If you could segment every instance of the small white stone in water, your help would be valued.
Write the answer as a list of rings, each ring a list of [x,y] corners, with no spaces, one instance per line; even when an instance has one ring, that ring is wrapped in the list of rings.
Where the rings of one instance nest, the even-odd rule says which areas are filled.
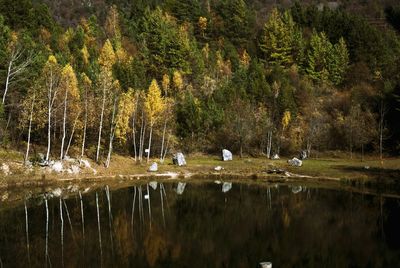
[[[83,193],[87,193],[90,189],[90,187],[86,188],[85,188],[83,192]]]
[[[9,194],[6,190],[1,196],[1,200],[4,201],[8,199],[9,198]]]
[[[149,183],[149,186],[154,190],[158,189],[157,188],[158,183],[155,181],[153,181]]]
[[[62,189],[61,188],[57,188],[53,190],[52,193],[53,196],[57,197],[61,196],[62,192]]]
[[[231,190],[232,186],[232,183],[230,182],[224,182],[222,186],[222,192],[225,193]]]
[[[214,183],[219,184],[221,184],[221,181],[217,180],[215,180]]]
[[[145,199],[149,199],[149,195],[147,193],[144,197]]]
[[[260,264],[261,268],[272,268],[272,263],[270,262],[261,262]]]

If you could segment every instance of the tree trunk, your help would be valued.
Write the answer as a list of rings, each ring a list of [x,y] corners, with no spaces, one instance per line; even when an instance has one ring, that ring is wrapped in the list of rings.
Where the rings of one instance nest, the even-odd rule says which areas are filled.
[[[103,121],[104,113],[106,98],[105,90],[105,86],[103,86],[103,96],[101,112],[100,121],[99,129],[98,134],[98,139],[96,153],[96,159],[95,159],[98,164],[99,158],[100,149],[101,139],[103,125]]]
[[[77,122],[80,115],[81,114],[78,114],[75,120],[74,121],[74,122],[70,138],[65,152],[64,157],[68,155],[69,150],[74,134],[76,127]]]
[[[50,102],[51,104],[51,99],[49,99],[48,116],[48,137],[46,157],[45,161],[49,161],[51,146],[51,109]]]
[[[67,104],[68,90],[66,89],[65,88],[64,106],[63,121],[62,132],[63,132],[61,144],[60,155],[60,160],[63,160],[64,156],[64,146],[66,135],[66,126],[67,108]]]
[[[306,148],[307,152],[307,157],[310,158],[311,154],[312,143],[311,142],[309,138],[308,137],[307,144],[307,150]]]
[[[165,134],[166,130],[167,120],[165,120],[163,132],[162,139],[161,152],[160,157],[160,161],[163,162],[163,154],[164,146]]]
[[[117,98],[115,98],[113,108],[111,124],[110,135],[109,142],[109,146],[106,163],[105,164],[106,168],[108,168],[110,164],[111,157],[113,146],[112,147],[114,135],[115,129],[115,118],[116,108]]]
[[[132,139],[134,150],[134,157],[136,163],[137,160],[137,152],[136,139],[135,122],[136,112],[135,112],[132,119]]]
[[[28,132],[27,147],[24,159],[25,165],[28,162],[29,158],[30,143],[31,137],[31,130],[32,126],[33,112],[35,100],[35,96],[34,95],[31,107],[29,122]]]
[[[268,131],[267,136],[267,158],[271,158],[272,141],[272,131]]]
[[[384,122],[384,116],[385,114],[383,100],[381,100],[380,107],[380,113],[379,130],[379,145],[380,159],[382,162],[383,158],[383,140]]]
[[[164,162],[168,149],[170,137],[170,136],[169,134],[167,140],[166,145],[164,151],[163,157],[162,158],[162,162]]]
[[[87,89],[85,89],[85,111],[84,122],[83,137],[82,141],[81,156],[80,158],[82,159],[84,154],[85,148],[86,134],[87,130],[87,126],[88,110],[88,100]]]
[[[11,70],[13,62],[13,60],[11,59],[8,66],[6,81],[4,94],[2,100],[2,104],[6,103],[5,102],[6,95],[8,91],[10,79]]]
[[[141,150],[140,161],[144,160],[143,159],[144,148],[145,140],[146,127],[147,125],[145,121],[144,123],[143,131],[142,135],[141,140],[142,138]]]
[[[153,124],[150,124],[150,129],[149,140],[148,151],[147,158],[147,162],[149,162],[150,155],[150,151],[151,147],[152,138]]]
[[[143,142],[142,138],[143,132],[144,123],[143,112],[142,110],[141,123],[139,144],[139,161],[142,161],[142,147]]]

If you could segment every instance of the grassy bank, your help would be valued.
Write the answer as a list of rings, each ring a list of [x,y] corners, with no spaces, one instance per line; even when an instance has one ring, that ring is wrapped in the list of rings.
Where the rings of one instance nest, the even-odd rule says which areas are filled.
[[[166,159],[165,163],[159,163],[159,170],[156,174],[169,173],[176,173],[183,176],[191,174],[199,174],[254,175],[266,175],[267,170],[276,168],[285,170],[293,174],[330,179],[366,181],[371,180],[379,180],[383,182],[395,182],[400,181],[400,158],[389,158],[382,161],[372,158],[367,158],[363,161],[356,159],[335,158],[331,157],[305,160],[302,167],[292,167],[287,164],[287,159],[273,160],[261,157],[257,158],[246,157],[242,158],[234,157],[234,161],[222,162],[219,156],[209,155],[186,155],[187,166],[183,167],[178,167],[172,164],[172,159]],[[22,159],[22,154],[14,151],[6,151],[2,150],[0,153],[0,166],[4,163],[10,167],[11,175],[0,174],[2,181],[17,180],[60,180],[68,178],[93,178],[135,175],[150,176],[155,174],[147,171],[150,164],[145,161],[141,163],[134,161],[134,158],[128,156],[114,155],[112,159],[110,167],[106,169],[103,164],[97,164],[89,160],[91,167],[97,171],[84,169],[82,173],[76,175],[68,174],[60,174],[38,167],[28,170],[23,166]],[[213,170],[216,166],[220,166],[224,169],[220,171]],[[158,159],[153,159],[152,161],[159,162]]]

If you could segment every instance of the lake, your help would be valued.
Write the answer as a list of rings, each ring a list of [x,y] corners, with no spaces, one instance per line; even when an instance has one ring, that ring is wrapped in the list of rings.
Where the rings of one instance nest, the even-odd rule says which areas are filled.
[[[273,184],[265,182],[248,183],[196,182],[192,181],[176,182],[159,183],[151,182],[113,187],[102,185],[88,189],[72,187],[44,189],[43,193],[27,194],[25,200],[10,202],[3,196],[0,212],[0,255],[2,267],[243,267],[259,267],[260,262],[269,261],[275,267],[400,267],[400,199],[377,194],[366,194],[340,189],[328,189],[314,186],[300,185]]]

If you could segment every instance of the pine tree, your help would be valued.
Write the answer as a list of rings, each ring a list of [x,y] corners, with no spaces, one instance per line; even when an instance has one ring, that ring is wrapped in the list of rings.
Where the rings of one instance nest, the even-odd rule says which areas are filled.
[[[340,38],[338,43],[334,45],[333,50],[331,54],[331,61],[329,65],[330,81],[335,85],[340,85],[344,79],[349,66],[349,56],[346,43],[345,42],[343,38]]]
[[[275,65],[284,67],[288,67],[293,64],[296,60],[300,60],[303,48],[303,38],[301,33],[297,28],[289,12],[282,14],[274,7],[267,22],[265,23],[260,47],[265,56],[265,60],[271,65]]]

